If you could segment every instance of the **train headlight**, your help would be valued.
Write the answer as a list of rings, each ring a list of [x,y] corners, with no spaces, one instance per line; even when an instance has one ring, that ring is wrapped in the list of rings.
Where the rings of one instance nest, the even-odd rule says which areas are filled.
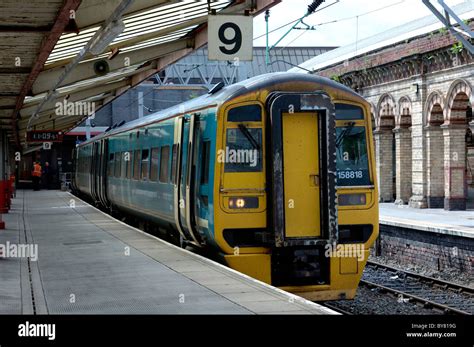
[[[355,194],[342,194],[338,195],[338,205],[341,206],[361,205],[365,205],[366,203],[366,194],[364,193],[359,193]]]
[[[228,204],[230,209],[241,209],[258,208],[259,204],[258,197],[230,197],[229,200]]]

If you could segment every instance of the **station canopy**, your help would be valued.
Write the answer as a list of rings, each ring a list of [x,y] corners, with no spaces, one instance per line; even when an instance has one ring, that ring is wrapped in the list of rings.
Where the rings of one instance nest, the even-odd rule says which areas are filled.
[[[18,146],[26,147],[26,131],[31,130],[59,130],[65,132],[75,127],[90,115],[92,104],[95,111],[123,93],[159,71],[207,43],[207,18],[210,11],[225,14],[247,14],[254,16],[280,2],[280,0],[234,0],[198,1],[148,0],[2,0],[0,4],[0,129],[7,132],[10,140]]]

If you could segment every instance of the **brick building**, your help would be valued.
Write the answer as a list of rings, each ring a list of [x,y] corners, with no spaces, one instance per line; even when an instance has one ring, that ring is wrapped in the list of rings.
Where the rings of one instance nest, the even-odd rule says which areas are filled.
[[[418,208],[443,208],[449,210],[465,210],[473,202],[474,142],[470,127],[474,129],[472,116],[474,77],[474,58],[434,17],[430,16],[367,39],[347,47],[343,47],[314,58],[299,66],[312,70],[317,74],[334,79],[352,88],[364,96],[372,104],[372,111],[380,201],[406,204]],[[470,28],[474,27],[472,9],[458,8],[464,19],[469,18]]]

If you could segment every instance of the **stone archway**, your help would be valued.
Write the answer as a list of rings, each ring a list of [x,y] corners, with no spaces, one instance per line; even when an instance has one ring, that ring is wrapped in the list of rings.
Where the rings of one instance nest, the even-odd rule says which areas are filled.
[[[372,103],[370,103],[371,121],[372,131],[374,131],[376,130],[378,126],[377,121],[378,120],[376,108],[374,104]]]
[[[443,129],[444,145],[444,208],[447,210],[465,210],[468,193],[466,177],[467,158],[466,134],[468,127],[468,121],[467,116],[469,108],[472,108],[470,101],[472,90],[471,86],[464,80],[457,80],[450,87],[447,97],[445,120],[441,127]]]
[[[440,92],[435,91],[428,96],[425,111],[425,126],[426,148],[427,158],[426,162],[427,172],[427,208],[440,208],[444,207],[444,146],[443,131],[440,127],[444,120],[444,101]]]
[[[376,165],[378,177],[379,199],[382,202],[389,202],[394,201],[394,179],[395,175],[394,154],[394,137],[393,130],[395,126],[395,112],[396,106],[393,97],[387,94],[381,96],[377,108],[376,125],[376,129],[374,132],[376,155]]]
[[[406,96],[399,99],[399,114],[395,119],[395,129],[393,129],[395,136],[396,177],[395,182],[396,197],[395,204],[407,204],[412,194],[412,148],[411,125],[411,119],[412,109],[411,100]]]

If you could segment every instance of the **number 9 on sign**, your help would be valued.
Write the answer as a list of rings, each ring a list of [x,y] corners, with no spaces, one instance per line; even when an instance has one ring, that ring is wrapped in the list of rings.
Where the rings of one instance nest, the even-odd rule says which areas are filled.
[[[232,45],[233,47],[229,49],[225,46],[219,46],[219,50],[223,53],[229,55],[235,54],[240,50],[242,43],[242,33],[238,25],[234,23],[228,22],[220,26],[218,34],[220,41],[227,45]],[[226,29],[231,29],[233,32],[233,37],[228,39],[225,35]]]
[[[208,18],[208,60],[221,60],[228,61],[237,58],[240,60],[252,60],[253,56],[252,52],[253,42],[253,18],[249,16],[233,15],[210,15]]]

